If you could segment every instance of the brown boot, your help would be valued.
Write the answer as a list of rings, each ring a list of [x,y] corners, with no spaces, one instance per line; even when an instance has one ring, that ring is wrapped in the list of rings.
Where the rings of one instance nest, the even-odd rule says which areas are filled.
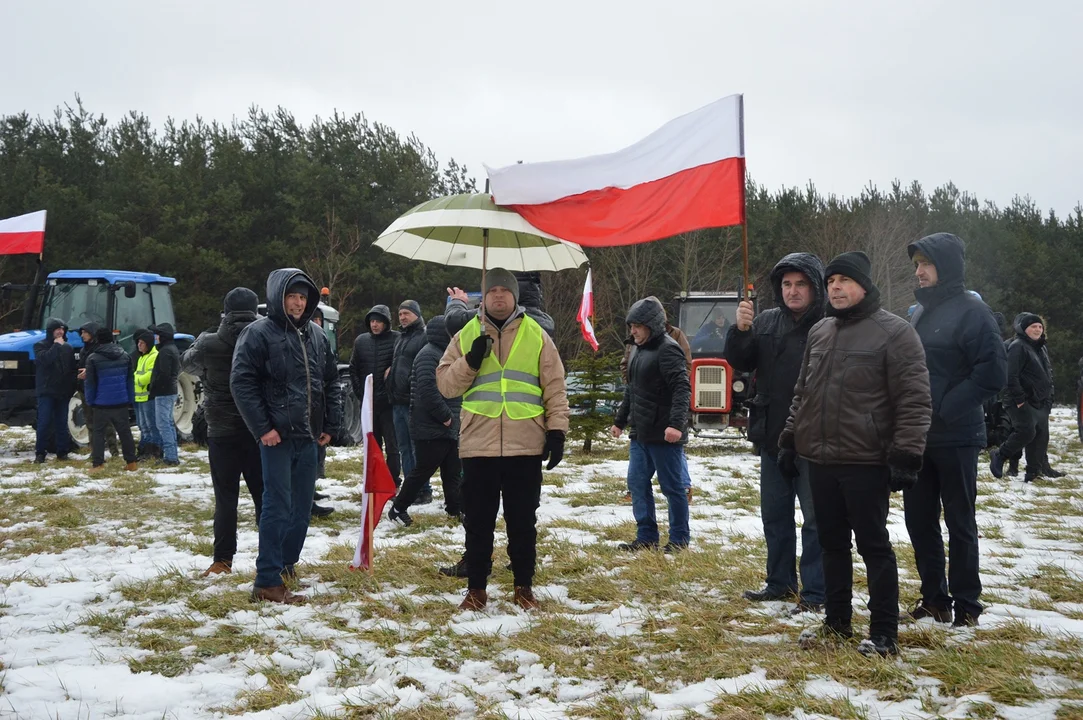
[[[209,568],[201,574],[203,577],[207,577],[213,574],[231,574],[231,567],[229,563],[221,560],[215,560]]]
[[[307,599],[305,596],[293,594],[283,585],[266,588],[254,587],[250,596],[250,600],[254,602],[263,601],[292,605],[305,603]]]
[[[469,589],[464,599],[459,606],[459,610],[467,610],[480,611],[486,606],[488,598],[486,590]]]
[[[104,464],[100,465],[94,465],[87,471],[91,474],[98,474],[105,471],[105,465]]]
[[[134,462],[127,463],[125,467],[125,471],[133,472],[138,470],[138,466],[136,462],[132,461]]]
[[[514,589],[513,600],[518,606],[525,610],[533,610],[539,608],[539,603],[536,599],[530,586],[516,586]]]

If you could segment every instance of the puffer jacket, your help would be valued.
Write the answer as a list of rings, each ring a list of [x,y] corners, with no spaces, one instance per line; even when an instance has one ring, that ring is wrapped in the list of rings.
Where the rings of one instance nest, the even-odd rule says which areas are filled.
[[[556,347],[551,338],[543,332],[543,345],[539,361],[539,377],[545,411],[538,417],[522,420],[513,420],[504,412],[497,418],[490,418],[463,410],[460,415],[459,446],[460,457],[540,456],[544,449],[547,430],[558,430],[566,433],[569,427],[569,410],[564,377],[564,368]],[[461,397],[472,385],[478,373],[467,364],[460,347],[459,335],[457,331],[449,343],[436,370],[437,387],[445,398]],[[499,327],[487,318],[484,327],[487,335],[493,339],[492,350],[502,365],[506,363],[525,313],[521,307]],[[445,316],[446,321],[450,326],[453,322]]]
[[[417,354],[426,344],[425,322],[423,317],[418,317],[413,323],[401,329],[400,334],[395,343],[394,352],[389,374],[386,379],[386,387],[389,400],[392,405],[403,405],[408,406],[410,402],[410,378],[414,360]]]
[[[99,347],[96,338],[97,330],[101,327],[100,324],[94,321],[90,321],[79,328],[79,333],[87,332],[92,339],[88,342],[84,341],[83,346],[77,352],[77,369],[85,369],[88,357]],[[84,381],[78,381],[77,386],[84,386]]]
[[[150,388],[150,398],[169,396],[174,396],[178,394],[178,380],[180,372],[180,354],[174,342],[174,328],[168,323],[163,323],[153,328],[158,336],[158,355],[152,373]]]
[[[914,329],[903,319],[880,308],[879,293],[874,289],[857,306],[828,316],[810,330],[802,366],[795,389],[789,417],[779,439],[779,448],[794,448],[799,455],[817,464],[898,465],[919,467],[931,418],[930,388],[924,350]]]
[[[324,431],[334,437],[339,432],[342,410],[337,364],[326,335],[311,319],[319,300],[318,288],[305,273],[295,267],[274,270],[268,277],[266,294],[268,315],[257,319],[241,331],[234,352],[230,378],[230,388],[239,412],[251,434],[257,439],[274,429],[283,438],[308,438],[316,441]],[[296,323],[285,313],[284,302],[287,289],[299,280],[308,284],[308,303],[302,316]]]
[[[693,360],[690,345],[686,334],[679,327],[672,325],[666,318],[665,327],[665,332],[680,345],[685,355],[690,374]],[[628,363],[633,350],[635,346],[634,340],[630,336],[624,340],[624,352],[619,367],[623,383],[627,383],[628,377]],[[654,298],[663,309],[663,313],[665,312],[664,305],[656,298]]]
[[[130,356],[116,343],[98,344],[86,361],[85,398],[90,407],[105,408],[115,408],[126,407],[135,403],[134,373]]]
[[[947,233],[939,233],[919,239],[908,247],[910,258],[920,252],[937,267],[938,285],[914,290],[918,305],[910,320],[924,347],[930,382],[933,416],[926,444],[927,448],[946,447],[985,447],[987,441],[984,403],[1001,391],[1007,380],[1007,361],[998,323],[988,305],[964,289],[965,246],[959,237]]]
[[[743,372],[756,372],[756,394],[751,403],[748,431],[748,440],[762,447],[772,458],[778,454],[778,439],[785,425],[793,398],[793,390],[801,370],[808,335],[811,328],[823,318],[826,299],[822,263],[816,256],[808,253],[792,253],[783,257],[772,270],[770,278],[777,306],[757,315],[748,331],[740,331],[735,324],[729,327],[723,357],[736,369]],[[812,285],[813,295],[811,305],[798,320],[785,305],[782,292],[782,279],[788,272],[804,273]]]
[[[77,363],[74,350],[68,342],[58,343],[53,337],[54,330],[65,327],[65,322],[56,318],[51,318],[46,321],[45,337],[33,345],[35,362],[35,394],[39,396],[70,399],[76,391],[77,373]]]
[[[411,380],[410,434],[413,441],[436,439],[457,439],[462,401],[462,397],[444,398],[436,385],[436,369],[450,341],[443,315],[431,318],[426,326],[427,343],[419,352],[414,361]],[[444,424],[450,420],[450,427]]]
[[[359,400],[363,401],[364,395],[365,379],[369,374],[373,374],[373,411],[378,413],[388,408],[390,403],[385,383],[384,371],[391,367],[396,343],[400,335],[398,331],[392,330],[390,311],[386,305],[375,305],[364,318],[367,327],[373,316],[385,322],[388,328],[376,336],[369,331],[356,337],[350,362],[350,374],[352,390]]]
[[[249,310],[232,310],[228,308],[216,331],[201,333],[194,343],[182,356],[182,369],[187,373],[201,377],[204,394],[203,399],[208,437],[230,437],[246,434],[248,431],[235,402],[230,389],[230,379],[234,350],[240,333],[249,325],[256,320],[257,314]]]
[[[1038,341],[1033,341],[1027,336],[1021,323],[1022,319],[1031,313],[1021,313],[1016,318],[1013,324],[1017,336],[1008,344],[1007,355],[1007,385],[1005,393],[1010,408],[1025,402],[1038,409],[1048,408],[1052,406],[1054,385],[1051,364],[1048,354],[1045,332]]]
[[[691,392],[688,368],[683,350],[665,331],[666,318],[662,305],[654,298],[645,298],[633,304],[627,315],[627,324],[635,323],[647,326],[651,334],[646,342],[633,348],[628,365],[628,379],[621,404],[616,415],[614,424],[621,429],[631,425],[630,437],[642,443],[663,443],[666,427],[672,427],[682,432],[681,443],[686,441]]]

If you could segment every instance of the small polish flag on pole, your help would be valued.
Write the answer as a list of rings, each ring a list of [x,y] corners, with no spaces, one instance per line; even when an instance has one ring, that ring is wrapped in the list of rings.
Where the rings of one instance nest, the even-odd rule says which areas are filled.
[[[592,279],[592,271],[589,267],[587,274],[580,307],[577,317],[577,321],[581,324],[581,331],[584,338],[591,346],[596,353],[599,348],[599,344],[596,338],[592,323],[592,319],[594,314],[593,302]]]
[[[364,397],[361,410],[362,432],[364,447],[364,463],[362,473],[362,486],[361,529],[358,543],[350,569],[354,570],[358,569],[371,570],[373,559],[373,540],[374,532],[386,504],[396,493],[394,481],[379,445],[373,433],[373,378],[371,374],[366,377]]]
[[[46,218],[46,211],[42,210],[6,219],[0,219],[0,255],[23,254],[41,254],[43,250]]]

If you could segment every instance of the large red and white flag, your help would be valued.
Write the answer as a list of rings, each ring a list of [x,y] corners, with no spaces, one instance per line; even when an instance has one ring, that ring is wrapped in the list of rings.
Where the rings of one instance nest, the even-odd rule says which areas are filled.
[[[592,271],[589,267],[588,269],[580,307],[577,317],[577,321],[581,324],[581,331],[584,338],[591,346],[595,352],[600,348],[593,328],[592,319],[594,315],[593,302],[592,277]]]
[[[639,142],[617,152],[571,160],[512,165],[494,170],[486,167],[495,203],[514,209],[535,227],[565,240],[585,246],[614,246],[647,242],[703,228],[737,225],[744,223],[745,168],[743,132],[743,95],[732,95],[673,120]]]
[[[10,218],[0,220],[0,255],[19,254],[29,253],[38,254],[42,253],[43,249],[46,219],[46,211],[42,210]]]
[[[371,374],[366,377],[364,397],[361,409],[362,434],[364,446],[364,460],[362,480],[363,497],[362,502],[361,527],[358,543],[350,569],[371,569],[373,557],[373,535],[387,502],[396,494],[395,484],[383,454],[373,433],[373,379]]]

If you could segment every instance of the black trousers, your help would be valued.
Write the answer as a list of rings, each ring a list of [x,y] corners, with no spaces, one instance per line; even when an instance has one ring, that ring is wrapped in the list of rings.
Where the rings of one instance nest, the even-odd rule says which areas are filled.
[[[237,532],[240,481],[242,474],[254,504],[256,525],[258,526],[261,518],[263,491],[263,476],[259,442],[248,433],[231,436],[208,438],[208,454],[215,500],[214,529],[214,559],[231,563],[237,548]]]
[[[492,565],[492,555],[497,514],[502,498],[508,541],[508,554],[511,560],[515,586],[531,586],[536,560],[536,511],[539,506],[542,476],[541,456],[515,456],[511,457],[471,457],[462,459],[463,474],[462,501],[466,517],[466,556],[468,571],[468,588],[485,590]]]
[[[136,459],[136,451],[129,421],[129,409],[125,407],[111,408],[93,407],[91,431],[91,453],[92,465],[96,467],[104,464],[104,458],[107,428],[114,432],[120,441],[123,457],[126,463],[133,463]]]
[[[110,451],[114,456],[119,453],[118,446],[118,440],[116,432],[112,425],[107,425],[105,429],[105,437],[107,445]],[[84,420],[88,431],[93,432],[94,422],[93,420],[95,409],[86,402],[85,395],[81,393],[80,395],[83,405]]]
[[[898,633],[898,570],[887,527],[890,492],[887,466],[851,465],[821,465],[809,462],[810,484],[817,523],[825,581],[825,602],[826,622],[832,627],[849,626],[852,618],[853,568],[851,550],[851,532],[856,540],[858,551],[865,562],[869,593],[870,636],[883,636],[896,641]]]
[[[456,440],[449,439],[415,440],[415,456],[416,464],[414,470],[406,476],[394,501],[394,506],[397,511],[407,510],[417,499],[420,493],[435,472],[439,468],[443,492],[445,512],[450,515],[458,515],[461,509],[461,495],[462,467],[458,454],[458,445]]]
[[[918,481],[914,488],[904,491],[905,519],[921,581],[922,599],[932,606],[964,612],[977,617],[983,608],[978,599],[982,589],[979,573],[979,544],[975,513],[977,489],[977,465],[980,447],[961,447],[957,448],[932,448],[926,450]],[[949,536],[947,574],[940,518],[942,509]]]
[[[383,450],[389,470],[397,487],[401,484],[401,462],[396,438],[392,407],[389,404],[386,408],[374,411],[373,424],[373,436]]]
[[[1008,411],[1012,426],[1012,432],[998,450],[1001,456],[1007,458],[1017,456],[1025,450],[1027,475],[1037,476],[1048,466],[1049,418],[1049,408],[1036,408],[1027,402],[1021,407],[1009,406]]]

